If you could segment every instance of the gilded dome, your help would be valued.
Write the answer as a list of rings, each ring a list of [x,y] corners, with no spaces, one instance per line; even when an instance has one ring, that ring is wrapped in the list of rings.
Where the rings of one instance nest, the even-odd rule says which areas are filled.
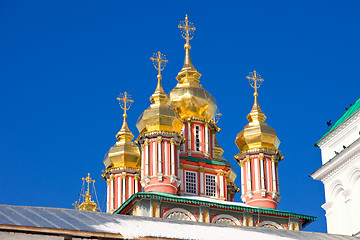
[[[154,93],[150,98],[151,104],[148,109],[145,110],[139,118],[136,125],[141,135],[142,134],[152,132],[162,131],[169,132],[174,132],[179,133],[183,125],[182,121],[181,121],[179,116],[173,108],[168,104],[169,100],[168,96],[167,96],[163,90],[161,82],[161,76],[159,73],[158,78],[158,82],[157,87]]]
[[[260,148],[266,148],[274,150],[278,149],[280,142],[278,138],[274,129],[269,126],[265,123],[266,115],[262,111],[259,106],[257,100],[257,92],[254,93],[255,99],[254,104],[252,109],[250,113],[248,114],[247,118],[249,122],[241,132],[237,136],[235,142],[237,146],[241,152],[251,149]]]
[[[181,71],[179,72],[177,77],[178,83],[174,89],[170,91],[169,95],[170,99],[170,105],[179,115],[181,119],[185,119],[191,117],[196,117],[201,118],[207,120],[213,118],[216,112],[217,108],[216,101],[212,95],[202,87],[199,83],[199,79],[201,75],[195,68],[192,63],[189,50],[191,49],[190,44],[186,43],[185,46],[185,58],[184,65]]]
[[[120,131],[116,135],[118,142],[113,146],[110,149],[106,155],[104,161],[104,165],[108,168],[115,168],[119,167],[130,168],[137,168],[140,161],[140,153],[139,148],[131,141],[134,137],[128,126],[126,119],[127,115],[125,113],[123,116],[124,118],[122,127]]]

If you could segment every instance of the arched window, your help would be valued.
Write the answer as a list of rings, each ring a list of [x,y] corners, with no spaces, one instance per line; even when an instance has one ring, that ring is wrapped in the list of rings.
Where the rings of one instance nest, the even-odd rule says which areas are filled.
[[[194,215],[190,212],[184,209],[180,208],[174,208],[167,211],[163,214],[163,218],[178,220],[195,221],[197,221]]]
[[[217,215],[212,221],[212,223],[218,224],[227,225],[241,226],[241,224],[240,220],[230,215],[224,214],[219,214],[221,215]]]
[[[271,221],[263,221],[256,225],[256,227],[270,228],[275,229],[286,229],[283,226],[275,222]]]

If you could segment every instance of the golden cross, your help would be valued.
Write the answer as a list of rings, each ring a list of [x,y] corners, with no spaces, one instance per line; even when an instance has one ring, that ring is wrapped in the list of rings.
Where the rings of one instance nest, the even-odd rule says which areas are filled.
[[[130,109],[131,103],[135,101],[131,100],[130,95],[126,92],[123,93],[125,94],[120,94],[118,98],[117,96],[117,100],[119,101],[120,106],[124,111],[124,116],[126,116],[126,111]]]
[[[89,175],[85,178],[82,178],[83,182],[85,180],[86,181],[88,185],[87,186],[87,191],[89,194],[89,186],[92,181],[94,184],[95,180],[92,180],[90,176],[90,173],[87,174]]]
[[[254,96],[255,94],[257,97],[257,90],[260,86],[263,81],[264,81],[261,77],[260,79],[260,75],[254,70],[254,72],[250,72],[250,76],[245,77],[250,80],[249,81],[249,82],[252,88],[253,87],[255,90]]]
[[[182,21],[178,26],[178,28],[182,30],[182,36],[186,41],[186,43],[189,43],[189,39],[190,40],[194,37],[190,37],[190,36],[196,29],[191,22],[188,21],[188,17],[186,13],[185,21]]]
[[[150,58],[153,62],[155,69],[159,70],[158,71],[158,75],[161,76],[161,71],[163,71],[165,67],[168,60],[166,60],[166,56],[160,53],[162,52],[158,51],[157,53],[154,53],[153,57]]]
[[[222,115],[219,111],[218,109],[217,112],[215,114],[214,121],[216,125],[219,121],[220,119],[220,118]]]

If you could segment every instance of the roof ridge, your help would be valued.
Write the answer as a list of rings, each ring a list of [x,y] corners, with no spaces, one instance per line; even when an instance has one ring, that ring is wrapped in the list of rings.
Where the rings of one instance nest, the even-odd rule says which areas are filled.
[[[323,139],[331,132],[353,115],[360,109],[360,96],[340,117],[336,120],[336,121],[327,131],[315,144],[315,146],[319,146],[317,144]]]

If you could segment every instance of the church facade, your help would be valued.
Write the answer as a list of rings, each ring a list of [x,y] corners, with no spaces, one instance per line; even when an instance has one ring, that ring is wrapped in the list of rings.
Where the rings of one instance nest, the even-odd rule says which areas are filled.
[[[360,236],[360,223],[359,219],[360,213],[360,97],[331,127],[316,144],[321,150],[322,165],[318,170],[311,174],[312,178],[323,182],[325,191],[325,203],[321,206],[326,212],[327,228],[329,233],[333,233]]]
[[[216,137],[221,130],[217,125],[217,103],[211,94],[203,88],[200,82],[201,75],[193,65],[190,54],[192,34],[196,28],[186,19],[178,25],[186,42],[184,43],[185,55],[184,64],[176,78],[178,82],[168,95],[164,92],[161,82],[164,68],[167,61],[162,53],[158,52],[151,58],[158,73],[155,92],[150,96],[151,105],[141,114],[136,124],[139,134],[135,141],[133,133],[128,129],[127,112],[132,101],[127,93],[118,98],[124,111],[123,126],[116,136],[118,142],[107,152],[104,162],[106,168],[102,176],[107,181],[107,212],[117,214],[162,218],[241,226],[250,226],[294,230],[300,230],[317,218],[314,217],[277,210],[277,205],[280,200],[278,166],[283,157],[278,149],[280,142],[274,129],[265,123],[266,115],[262,111],[258,102],[258,90],[262,80],[255,70],[247,77],[254,90],[254,104],[247,118],[250,122],[236,137],[235,142],[240,152],[234,156],[234,160],[241,166],[241,188],[235,185],[237,174],[230,162],[222,156],[224,150],[219,144]],[[235,194],[241,190],[243,203],[234,202]]]

